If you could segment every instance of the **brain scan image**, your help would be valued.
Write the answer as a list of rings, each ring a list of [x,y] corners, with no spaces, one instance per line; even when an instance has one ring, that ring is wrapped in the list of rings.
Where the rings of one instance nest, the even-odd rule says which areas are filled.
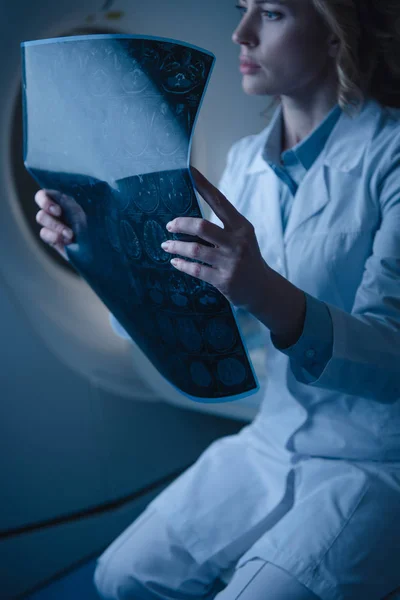
[[[227,402],[257,393],[259,385],[233,309],[227,299],[212,285],[175,269],[170,263],[172,256],[161,248],[161,243],[169,239],[190,241],[193,237],[167,233],[166,224],[177,216],[203,218],[189,168],[190,149],[194,126],[215,62],[215,56],[207,50],[178,41],[155,37],[118,34],[100,34],[21,42],[23,107],[24,161],[26,169],[42,188],[60,191],[57,201],[62,207],[65,220],[74,232],[74,242],[65,248],[71,264],[90,286],[164,378],[181,393],[196,402]]]

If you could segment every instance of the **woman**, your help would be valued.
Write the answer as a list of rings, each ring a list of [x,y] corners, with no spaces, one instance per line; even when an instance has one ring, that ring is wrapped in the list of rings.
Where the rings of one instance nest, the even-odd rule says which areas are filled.
[[[181,257],[176,267],[215,285],[232,303],[256,316],[271,332],[268,342],[268,387],[258,416],[238,434],[215,441],[184,474],[167,487],[99,558],[94,580],[101,597],[119,599],[316,600],[381,600],[400,585],[400,207],[400,134],[397,85],[400,67],[400,5],[394,0],[283,0],[260,4],[258,0],[239,1],[242,18],[232,38],[241,47],[241,60],[257,64],[243,73],[244,92],[274,96],[280,101],[269,124],[260,134],[245,137],[232,146],[218,190],[194,169],[195,186],[217,215],[211,220],[180,218],[173,221],[171,230],[200,235],[215,248],[175,241],[167,250]],[[36,196],[42,239],[64,253],[59,221],[49,216],[51,197],[42,190]],[[211,267],[185,261],[185,256],[197,258]]]

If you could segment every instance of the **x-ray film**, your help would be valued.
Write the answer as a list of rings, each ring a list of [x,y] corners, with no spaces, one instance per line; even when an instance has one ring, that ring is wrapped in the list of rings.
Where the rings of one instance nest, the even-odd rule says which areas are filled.
[[[176,269],[170,263],[172,256],[159,246],[166,239],[194,240],[192,236],[167,233],[166,224],[178,216],[203,217],[189,169],[190,147],[195,123],[216,57],[204,49],[178,41],[155,37],[116,34],[54,38],[22,43],[24,166],[41,187],[52,191],[76,237],[66,250],[72,265],[87,282],[163,377],[188,398],[202,402],[221,402],[238,399],[256,393],[260,387],[231,304],[215,287]]]

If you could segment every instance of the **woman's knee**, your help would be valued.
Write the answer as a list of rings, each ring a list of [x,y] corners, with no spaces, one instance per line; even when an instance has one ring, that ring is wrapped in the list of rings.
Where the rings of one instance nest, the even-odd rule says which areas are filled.
[[[108,599],[118,599],[117,593],[118,585],[117,579],[119,579],[120,575],[116,578],[113,576],[114,566],[110,570],[110,565],[107,565],[104,561],[102,562],[98,560],[96,564],[93,581],[98,594],[101,598]]]
[[[106,561],[98,560],[94,574],[94,584],[98,594],[101,598],[109,600],[119,600],[122,598],[121,594],[121,590],[127,588],[127,584],[130,578],[134,586],[134,580],[129,575],[124,566],[116,561],[115,557]]]
[[[140,598],[142,600],[154,600],[154,596],[149,596],[147,591],[136,577],[128,570],[124,564],[119,564],[114,558],[106,562],[98,561],[94,574],[94,585],[100,597],[105,600],[124,600]]]
[[[93,579],[94,585],[100,597],[109,600],[119,600],[138,597],[147,599],[140,581],[140,571],[146,570],[146,565],[151,565],[154,558],[153,554],[154,548],[158,545],[152,543],[152,539],[156,534],[153,527],[153,512],[148,510],[143,513],[124,531],[110,545],[100,556],[97,561]]]

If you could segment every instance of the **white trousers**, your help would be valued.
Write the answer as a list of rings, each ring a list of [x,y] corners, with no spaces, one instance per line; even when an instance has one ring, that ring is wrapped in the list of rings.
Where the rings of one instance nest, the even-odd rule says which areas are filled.
[[[198,564],[179,542],[152,504],[108,547],[98,559],[94,579],[95,585],[100,596],[106,600],[260,600],[318,600],[317,596],[280,568],[258,558],[250,560],[234,571],[233,576],[226,587],[220,579],[221,571],[216,561]]]

